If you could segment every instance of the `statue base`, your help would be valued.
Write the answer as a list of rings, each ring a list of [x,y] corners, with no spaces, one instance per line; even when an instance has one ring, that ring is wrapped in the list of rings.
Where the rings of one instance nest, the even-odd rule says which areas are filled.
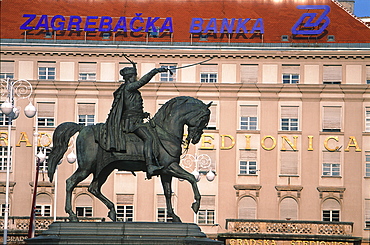
[[[159,244],[184,245],[192,244],[207,245],[222,244],[222,242],[209,239],[200,229],[198,225],[190,223],[168,223],[146,222],[55,222],[50,225],[48,230],[44,231],[40,236],[25,240],[27,244],[36,244],[40,245],[47,244],[106,244],[146,244],[150,245]]]

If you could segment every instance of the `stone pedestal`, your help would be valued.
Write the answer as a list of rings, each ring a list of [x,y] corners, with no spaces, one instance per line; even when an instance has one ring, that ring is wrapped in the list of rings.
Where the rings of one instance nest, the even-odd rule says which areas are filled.
[[[44,231],[41,236],[26,240],[26,244],[35,244],[39,245],[46,244],[103,244],[107,245],[112,244],[144,244],[153,245],[158,244],[185,245],[192,244],[201,245],[222,244],[221,242],[210,239],[204,234],[196,224],[186,223],[167,223],[145,222],[59,222],[55,222],[50,225],[48,230]]]

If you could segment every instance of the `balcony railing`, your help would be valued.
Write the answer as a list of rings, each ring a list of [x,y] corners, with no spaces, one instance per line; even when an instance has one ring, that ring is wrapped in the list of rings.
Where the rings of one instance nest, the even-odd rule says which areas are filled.
[[[262,234],[267,234],[276,235],[280,234],[303,235],[326,236],[352,236],[353,232],[353,222],[329,222],[311,221],[269,220],[254,220],[232,219],[226,219],[226,226],[227,232],[232,233]]]

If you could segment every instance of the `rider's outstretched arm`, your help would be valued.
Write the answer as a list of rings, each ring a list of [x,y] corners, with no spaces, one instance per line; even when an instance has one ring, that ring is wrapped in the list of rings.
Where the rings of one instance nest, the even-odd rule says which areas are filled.
[[[155,68],[153,69],[142,77],[142,78],[135,82],[131,83],[128,85],[128,89],[138,89],[145,85],[146,84],[158,73],[162,72],[166,72],[169,70],[165,68]]]

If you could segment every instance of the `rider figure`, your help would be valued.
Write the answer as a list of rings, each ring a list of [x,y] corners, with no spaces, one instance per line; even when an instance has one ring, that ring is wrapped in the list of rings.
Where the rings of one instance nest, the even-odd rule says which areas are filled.
[[[141,79],[137,80],[137,73],[135,63],[129,60],[133,65],[133,67],[126,67],[120,70],[120,73],[123,77],[124,81],[114,93],[114,99],[110,113],[107,119],[106,124],[110,126],[112,130],[108,132],[112,135],[107,135],[110,140],[109,145],[109,150],[114,151],[121,151],[125,150],[125,144],[122,145],[122,138],[123,133],[133,133],[139,137],[144,143],[144,153],[147,169],[147,178],[149,179],[154,175],[156,171],[161,170],[164,166],[158,166],[153,152],[153,143],[154,137],[149,129],[143,124],[143,119],[149,117],[149,113],[143,112],[143,100],[139,89],[150,81],[153,76],[160,72],[166,72],[169,70],[165,68],[155,68],[142,77]]]

